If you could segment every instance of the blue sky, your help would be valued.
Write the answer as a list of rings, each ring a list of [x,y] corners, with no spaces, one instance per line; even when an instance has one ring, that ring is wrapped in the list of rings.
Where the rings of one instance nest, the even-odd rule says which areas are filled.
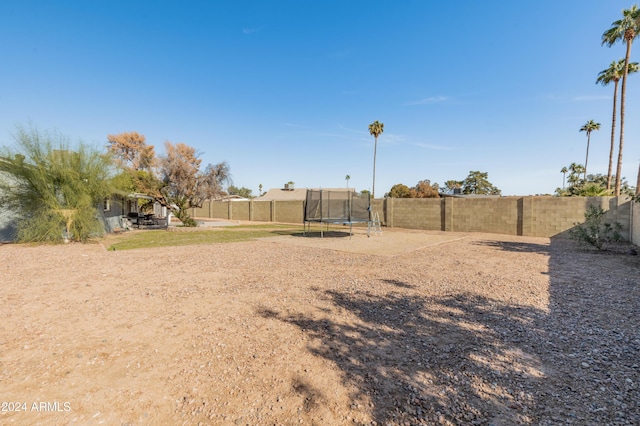
[[[367,128],[376,119],[385,124],[377,149],[376,197],[383,196],[396,182],[412,186],[424,178],[441,184],[448,179],[464,179],[472,169],[489,173],[489,180],[507,195],[551,193],[562,184],[561,167],[585,160],[586,134],[577,130],[590,119],[602,123],[601,131],[592,133],[588,172],[607,174],[613,88],[596,85],[597,73],[624,56],[624,45],[601,46],[601,34],[634,2],[613,0],[461,1],[457,2],[349,0],[335,1],[48,1],[6,0],[0,3],[0,145],[10,145],[16,126],[32,124],[41,130],[55,130],[71,138],[104,147],[107,134],[138,130],[160,151],[165,141],[180,142],[196,147],[205,163],[229,162],[234,185],[252,189],[255,196],[261,183],[266,191],[293,180],[297,187],[343,187],[348,173],[351,187],[371,190],[374,141]],[[640,77],[632,76],[628,83],[623,175],[634,186],[640,159]],[[640,56],[640,41],[632,51],[632,60]]]

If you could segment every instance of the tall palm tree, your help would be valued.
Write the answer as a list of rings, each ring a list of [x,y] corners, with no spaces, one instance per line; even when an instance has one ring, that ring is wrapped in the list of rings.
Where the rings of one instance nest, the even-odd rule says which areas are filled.
[[[371,124],[368,127],[370,134],[374,136],[375,140],[374,147],[374,151],[373,174],[372,198],[375,198],[375,186],[376,166],[376,162],[377,140],[379,135],[383,133],[384,129],[384,124],[376,120]]]
[[[560,172],[563,174],[563,185],[562,189],[564,190],[565,189],[566,175],[566,174],[568,171],[567,167],[566,166],[562,168]]]
[[[639,35],[640,29],[640,11],[637,5],[634,5],[629,9],[622,10],[623,18],[612,23],[611,28],[602,34],[602,45],[606,44],[610,47],[619,41],[623,41],[626,45],[625,64],[622,79],[620,111],[620,133],[618,159],[617,166],[615,186],[615,195],[620,196],[620,182],[622,174],[622,165],[624,138],[624,122],[625,112],[626,84],[629,66],[630,54],[633,40]]]
[[[619,82],[623,75],[625,60],[621,58],[621,60],[612,62],[608,68],[600,72],[596,81],[596,84],[601,83],[604,87],[612,82],[614,83],[614,90],[612,114],[612,121],[610,145],[609,161],[606,190],[610,190],[611,188],[613,157],[615,146],[615,132],[616,120],[617,98]],[[638,62],[631,62],[628,66],[628,74],[638,72],[639,66]]]
[[[349,187],[349,180],[351,179],[350,175],[347,174],[345,178],[345,179],[347,183],[347,190]]]
[[[587,135],[588,140],[587,145],[586,156],[584,170],[584,178],[586,182],[587,171],[588,157],[590,141],[590,135],[592,131],[600,129],[601,125],[600,123],[597,123],[590,119],[585,125],[581,127],[579,131],[585,131]]]

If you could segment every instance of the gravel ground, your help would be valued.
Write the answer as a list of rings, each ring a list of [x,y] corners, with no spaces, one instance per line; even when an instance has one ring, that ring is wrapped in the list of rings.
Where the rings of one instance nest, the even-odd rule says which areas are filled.
[[[0,390],[1,424],[118,424],[288,425],[292,424],[487,425],[536,424],[640,425],[640,257],[626,254],[627,247],[603,253],[578,248],[570,241],[495,235],[388,231],[376,236],[328,234],[328,238],[279,237],[252,242],[109,252],[100,244],[28,247],[19,245],[0,245]]]

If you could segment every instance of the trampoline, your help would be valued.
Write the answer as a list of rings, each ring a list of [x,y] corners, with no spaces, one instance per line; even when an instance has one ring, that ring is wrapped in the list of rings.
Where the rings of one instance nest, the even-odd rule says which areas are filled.
[[[352,236],[352,228],[354,223],[365,223],[370,224],[371,220],[371,209],[370,198],[368,194],[363,196],[352,191],[344,190],[307,190],[306,199],[304,206],[304,234],[307,235],[310,231],[312,223],[321,223],[321,237],[324,236],[323,224],[338,224],[349,225],[349,235]],[[369,226],[366,234],[369,234]]]

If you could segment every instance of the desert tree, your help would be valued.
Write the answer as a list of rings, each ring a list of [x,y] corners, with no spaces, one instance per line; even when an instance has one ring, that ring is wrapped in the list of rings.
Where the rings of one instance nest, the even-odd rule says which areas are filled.
[[[431,184],[430,180],[426,179],[418,182],[415,187],[411,188],[411,198],[439,198],[439,185],[436,183]]]
[[[109,149],[130,179],[133,190],[150,196],[157,202],[168,209],[186,226],[194,226],[198,224],[189,216],[188,209],[196,207],[201,207],[204,201],[225,194],[223,187],[224,183],[229,181],[230,176],[228,163],[224,162],[214,165],[209,164],[201,171],[201,165],[202,161],[194,148],[182,143],[173,144],[169,142],[165,142],[165,155],[159,157],[155,155],[154,147],[146,143],[144,136],[134,131],[117,135],[109,135],[108,139],[110,144]]]
[[[592,131],[600,129],[601,125],[600,123],[597,123],[590,119],[586,124],[581,127],[579,131],[583,131],[586,132],[587,138],[587,142],[586,155],[584,169],[584,177],[586,181],[587,168],[589,151],[590,141],[590,136]]]
[[[108,156],[96,148],[81,142],[73,144],[65,137],[60,134],[41,132],[32,127],[28,128],[19,127],[14,135],[15,145],[0,149],[0,171],[5,177],[0,183],[1,205],[15,212],[18,218],[18,240],[36,242],[86,241],[92,237],[101,235],[104,231],[104,225],[99,216],[98,207],[114,190],[113,181],[115,170]]]
[[[130,132],[125,132],[114,135],[109,134],[107,137],[109,143],[108,148],[109,152],[113,154],[117,162],[121,167],[139,171],[150,171],[155,167],[157,162],[155,154],[154,146],[147,144],[145,136],[134,131]]]
[[[345,177],[346,183],[346,187],[348,190],[349,186],[349,182],[351,178],[351,177],[348,173]]]
[[[608,68],[600,72],[596,80],[596,84],[609,85],[612,81],[614,84],[614,89],[612,113],[612,121],[610,141],[609,162],[608,166],[607,183],[606,189],[611,189],[611,185],[613,158],[615,147],[615,134],[617,110],[617,99],[619,82],[622,77],[624,72],[625,60],[623,59],[617,61],[613,61]],[[632,62],[628,64],[627,75],[638,72],[638,62]]]
[[[368,126],[369,131],[370,135],[374,136],[374,148],[373,171],[373,180],[371,196],[373,198],[375,198],[375,189],[376,167],[377,141],[379,136],[383,133],[384,129],[384,124],[376,120]]]
[[[165,145],[165,156],[160,158],[159,173],[163,184],[159,191],[165,204],[172,209],[177,218],[186,226],[196,226],[195,221],[188,215],[188,208],[201,207],[205,201],[224,194],[223,185],[230,177],[228,164],[224,162],[214,165],[208,164],[203,171],[200,170],[201,160],[194,148],[182,143],[173,144],[167,141]]]
[[[624,146],[624,130],[626,91],[626,86],[630,60],[631,49],[633,41],[638,35],[640,28],[640,12],[637,5],[633,5],[630,9],[624,9],[622,12],[622,18],[613,22],[608,30],[603,33],[602,38],[602,44],[610,47],[620,41],[626,44],[625,63],[622,78],[620,108],[620,132],[616,173],[615,190],[615,195],[619,197],[621,186],[620,180],[622,171],[623,148]]]

